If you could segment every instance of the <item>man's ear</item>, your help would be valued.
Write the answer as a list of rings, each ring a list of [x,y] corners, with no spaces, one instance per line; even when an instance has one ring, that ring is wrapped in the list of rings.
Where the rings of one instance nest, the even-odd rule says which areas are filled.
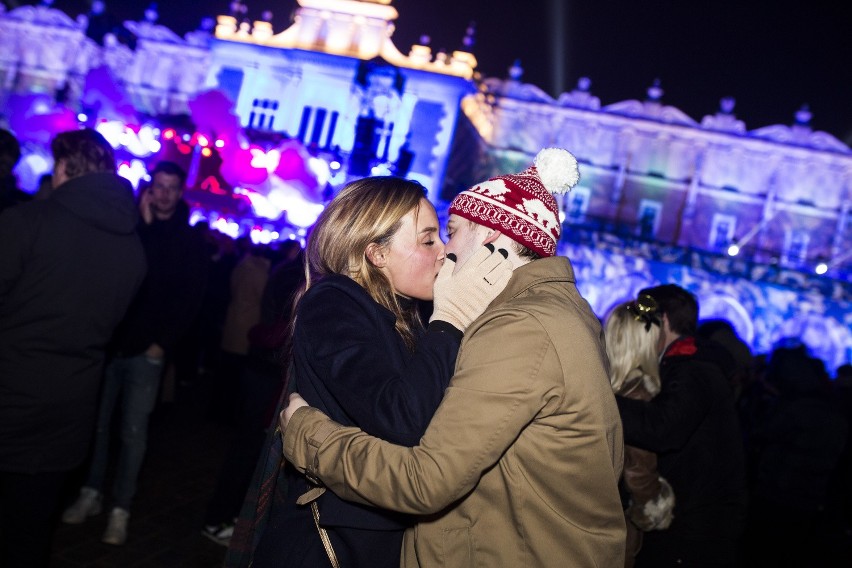
[[[492,243],[498,239],[502,234],[502,232],[497,230],[489,229],[485,239],[482,244],[484,245]]]
[[[387,264],[387,258],[385,252],[385,248],[377,243],[370,243],[365,250],[365,255],[370,263],[379,268],[384,268]]]

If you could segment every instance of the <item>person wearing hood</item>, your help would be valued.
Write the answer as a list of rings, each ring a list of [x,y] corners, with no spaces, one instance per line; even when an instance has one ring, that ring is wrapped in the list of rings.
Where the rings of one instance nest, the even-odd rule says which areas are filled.
[[[151,185],[142,192],[139,205],[142,220],[138,229],[148,264],[148,273],[126,316],[119,325],[110,346],[110,360],[106,367],[94,443],[94,450],[86,481],[77,500],[62,514],[62,521],[68,524],[78,524],[101,512],[103,500],[102,492],[108,464],[112,416],[119,399],[121,406],[121,443],[112,492],[112,507],[102,541],[108,544],[122,545],[126,542],[129,513],[146,450],[149,417],[155,406],[166,356],[189,327],[199,308],[206,280],[208,262],[201,236],[188,225],[189,209],[182,196],[187,174],[176,163],[161,161],[153,168]]]
[[[94,426],[107,344],[144,278],[147,263],[136,229],[138,216],[130,183],[117,175],[113,150],[100,133],[89,129],[59,133],[52,142],[55,190],[47,200],[34,201],[9,208],[0,215],[0,565],[9,568],[46,566],[49,558],[52,521],[67,475],[85,460]]]
[[[638,298],[649,297],[655,302],[654,316],[659,318],[660,335],[657,347],[661,385],[660,391],[653,399],[646,401],[616,396],[624,430],[625,443],[658,454],[658,473],[669,482],[677,499],[670,527],[646,533],[635,563],[636,568],[676,566],[713,567],[732,567],[738,565],[740,540],[744,530],[747,502],[744,452],[730,378],[735,371],[735,361],[722,345],[696,339],[699,306],[695,295],[673,283],[640,290]]]

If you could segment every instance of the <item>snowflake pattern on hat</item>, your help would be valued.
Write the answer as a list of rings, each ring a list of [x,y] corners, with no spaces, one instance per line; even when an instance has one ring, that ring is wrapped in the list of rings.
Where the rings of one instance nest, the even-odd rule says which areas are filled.
[[[519,173],[495,177],[474,186],[456,196],[449,208],[449,213],[458,215],[481,225],[500,231],[519,243],[545,257],[554,256],[561,231],[558,203],[543,182],[539,171],[535,165]],[[545,149],[536,156],[536,163],[546,170],[546,178],[553,192],[565,192],[575,185],[579,179],[576,161],[569,152],[559,149]]]

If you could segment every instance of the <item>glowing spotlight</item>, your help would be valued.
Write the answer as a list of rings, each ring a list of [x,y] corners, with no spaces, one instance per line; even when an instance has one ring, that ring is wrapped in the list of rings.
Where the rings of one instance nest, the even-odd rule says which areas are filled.
[[[84,113],[79,113],[77,116],[77,120],[80,122],[85,122],[88,120],[88,116]]]
[[[736,244],[733,244],[728,247],[727,252],[729,256],[733,257],[738,255],[740,251],[740,247]]]
[[[201,151],[202,156],[205,157],[209,157],[213,154],[211,149],[207,147],[203,147]]]
[[[216,148],[220,148],[218,149],[224,148],[225,144],[224,140],[220,139],[217,139],[214,144]]]
[[[173,139],[176,135],[176,131],[170,128],[163,131],[162,136],[164,139],[169,140]]]
[[[828,265],[824,262],[819,262],[816,266],[814,270],[817,275],[823,275],[827,273],[828,269]]]
[[[391,171],[388,165],[383,163],[379,164],[371,168],[371,174],[374,176],[387,176],[391,175]]]

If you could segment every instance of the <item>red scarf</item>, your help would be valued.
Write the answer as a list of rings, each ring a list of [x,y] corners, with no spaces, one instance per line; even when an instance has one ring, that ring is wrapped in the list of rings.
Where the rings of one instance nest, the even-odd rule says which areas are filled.
[[[695,338],[690,336],[691,337],[684,337],[676,340],[669,345],[664,354],[663,358],[675,356],[684,356],[693,355],[697,352],[697,348],[695,344]]]

